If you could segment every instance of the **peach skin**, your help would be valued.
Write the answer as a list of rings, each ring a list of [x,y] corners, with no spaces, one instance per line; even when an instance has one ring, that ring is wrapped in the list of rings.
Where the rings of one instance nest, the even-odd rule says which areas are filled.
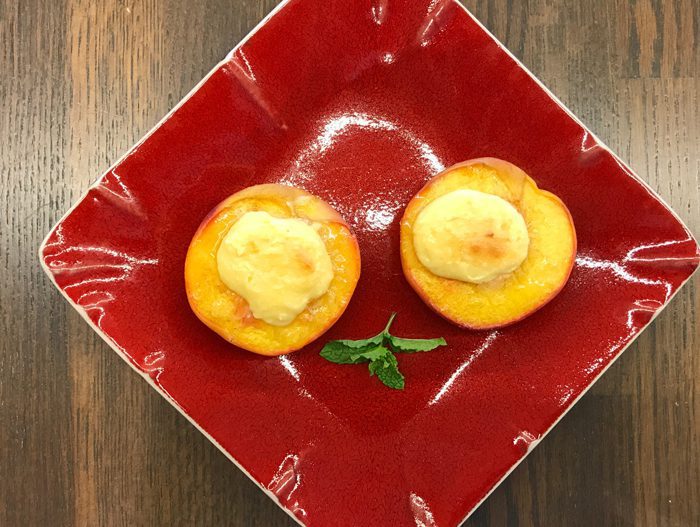
[[[328,204],[319,198],[300,189],[276,184],[264,184],[247,188],[230,196],[213,209],[203,221],[194,235],[187,253],[184,272],[187,297],[192,310],[202,322],[232,344],[258,354],[271,356],[285,354],[299,349],[316,339],[334,324],[344,311],[352,296],[360,275],[360,255],[356,238],[342,217]],[[283,324],[270,323],[253,315],[252,304],[225,283],[217,257],[223,240],[241,218],[249,212],[266,212],[272,220],[297,218],[312,227],[322,242],[321,250],[327,253],[327,289],[308,301],[290,322]],[[288,261],[299,264],[300,273],[309,267],[308,256],[299,252]]]
[[[575,260],[576,250],[576,235],[571,215],[562,201],[552,193],[539,189],[534,180],[513,164],[494,158],[481,158],[460,163],[448,168],[428,182],[407,205],[401,222],[400,233],[400,250],[403,271],[409,283],[423,300],[436,312],[459,326],[474,329],[498,328],[516,322],[533,313],[555,297],[568,280]],[[524,246],[521,238],[522,257],[503,273],[483,280],[460,280],[446,273],[436,274],[424,264],[426,258],[421,258],[416,249],[416,224],[422,212],[435,200],[455,192],[465,190],[488,195],[489,200],[494,201],[492,195],[501,198],[499,202],[513,213],[526,230]],[[477,258],[497,258],[511,248],[496,244],[493,232],[485,232],[481,238],[472,238],[468,246],[470,262]],[[461,258],[467,249],[461,247],[449,254]],[[491,261],[482,260],[483,268],[489,268]],[[449,239],[459,242],[459,232]]]

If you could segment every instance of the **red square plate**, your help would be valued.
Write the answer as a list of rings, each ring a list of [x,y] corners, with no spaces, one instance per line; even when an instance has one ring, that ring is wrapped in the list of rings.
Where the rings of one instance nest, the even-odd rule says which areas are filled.
[[[591,134],[455,0],[293,0],[284,2],[151,132],[111,168],[49,234],[41,249],[41,262],[60,290],[93,327],[133,367],[301,524],[312,526],[454,526],[464,519],[537,443],[665,305],[698,265],[698,245],[681,222],[640,179]],[[290,356],[264,358],[234,348],[200,323],[188,307],[183,282],[183,263],[188,244],[200,221],[218,201],[248,185],[278,181],[303,187],[332,203],[350,222],[360,241],[364,272],[348,310],[326,338],[364,338],[382,329],[391,311],[399,311],[394,329],[405,337],[446,337],[450,348],[426,354],[402,355],[399,360],[408,383],[404,392],[388,390],[362,367],[336,366],[318,356],[323,339]],[[409,198],[444,166],[485,155],[514,162],[569,206],[578,231],[579,252],[570,282],[552,303],[522,322],[496,332],[464,331],[445,322],[426,307],[404,280],[399,263],[398,220]]]

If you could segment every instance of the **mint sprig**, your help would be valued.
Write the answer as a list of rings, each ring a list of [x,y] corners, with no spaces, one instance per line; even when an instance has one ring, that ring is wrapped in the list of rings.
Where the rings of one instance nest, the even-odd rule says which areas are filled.
[[[401,390],[405,388],[405,380],[398,368],[398,362],[394,353],[410,353],[430,351],[447,344],[444,338],[426,339],[409,339],[397,337],[390,334],[389,330],[397,314],[393,312],[386,326],[382,332],[368,339],[352,340],[336,340],[328,342],[321,350],[320,355],[330,362],[341,364],[355,364],[369,362],[369,371],[371,376],[376,375],[381,382],[391,388]]]

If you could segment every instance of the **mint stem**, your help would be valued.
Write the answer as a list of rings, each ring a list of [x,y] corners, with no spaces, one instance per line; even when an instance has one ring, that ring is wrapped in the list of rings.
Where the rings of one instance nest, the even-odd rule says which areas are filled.
[[[395,311],[394,313],[392,313],[388,322],[382,333],[385,337],[389,337],[389,330],[397,314]]]

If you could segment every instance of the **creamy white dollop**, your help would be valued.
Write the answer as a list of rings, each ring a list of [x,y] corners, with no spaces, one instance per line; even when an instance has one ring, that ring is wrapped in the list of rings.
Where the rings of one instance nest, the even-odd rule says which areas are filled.
[[[413,240],[416,253],[419,261],[434,274],[443,277],[473,283],[484,283],[516,270],[527,257],[529,242],[527,227],[523,217],[513,205],[498,196],[468,189],[461,189],[450,192],[435,199],[419,212],[413,227]]]
[[[234,223],[224,237],[217,252],[217,265],[220,278],[227,287],[247,301],[254,317],[276,326],[287,326],[307,307],[310,302],[326,293],[333,277],[332,263],[322,238],[310,224],[295,218],[277,218],[264,211],[253,211],[246,213]]]

